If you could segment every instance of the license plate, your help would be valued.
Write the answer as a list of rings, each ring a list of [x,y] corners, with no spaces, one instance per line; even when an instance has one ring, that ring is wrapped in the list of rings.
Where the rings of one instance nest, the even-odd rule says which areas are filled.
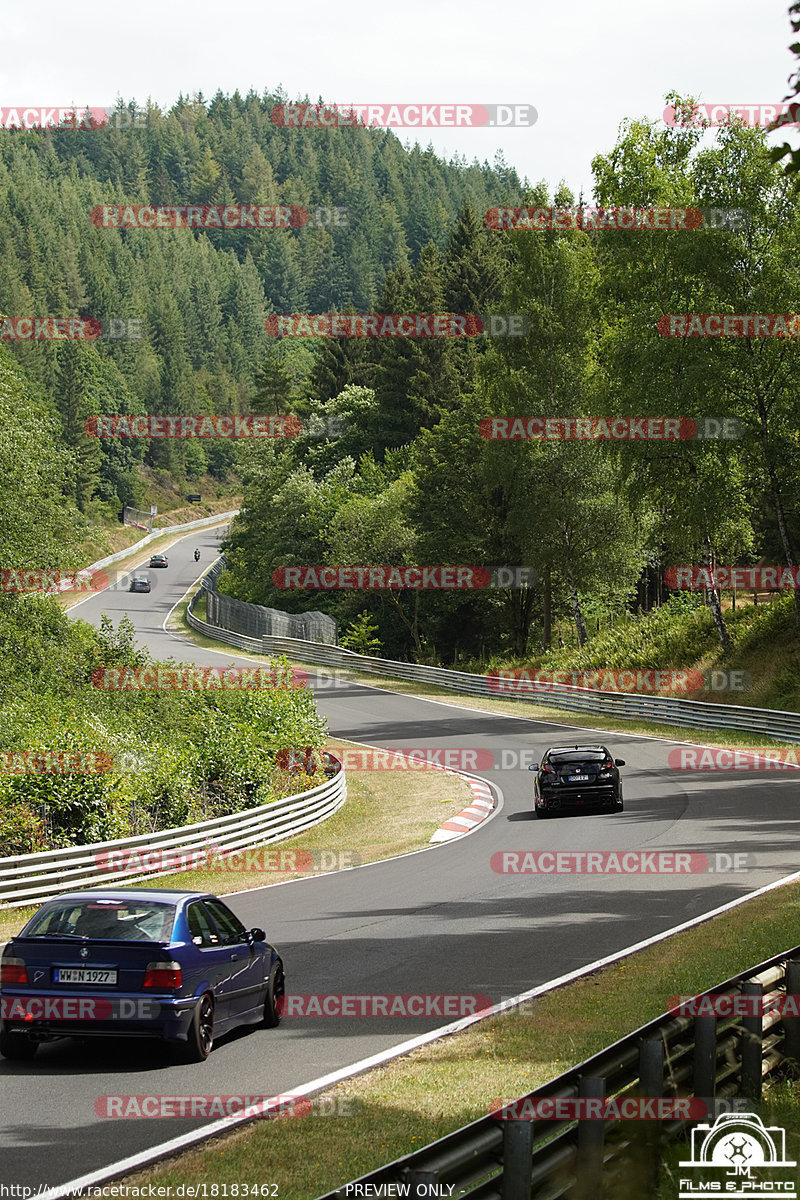
[[[115,969],[79,968],[54,968],[54,982],[65,984],[93,984],[102,985],[117,984],[119,972]]]
[[[589,781],[589,775],[582,774],[580,775],[572,775],[568,777],[570,782],[580,782]]]

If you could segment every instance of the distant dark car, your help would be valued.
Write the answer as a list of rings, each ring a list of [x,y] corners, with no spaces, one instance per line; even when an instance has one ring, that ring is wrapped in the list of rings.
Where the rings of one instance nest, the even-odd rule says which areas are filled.
[[[130,579],[129,592],[142,592],[149,593],[151,590],[151,585],[148,578],[141,576],[135,576]]]
[[[619,811],[623,811],[623,792],[618,768],[625,765],[624,760],[613,758],[608,748],[602,745],[584,745],[568,747],[552,747],[546,751],[540,763],[532,764],[529,769],[536,772],[534,784],[534,811],[539,819],[569,809],[583,809],[598,807]]]
[[[166,554],[156,554],[151,557],[149,565],[152,568],[168,568],[168,560]]]
[[[285,985],[282,959],[260,928],[248,929],[222,901],[210,894],[161,889],[97,890],[73,893],[48,901],[5,947],[0,964],[0,1054],[11,1060],[32,1059],[39,1043],[64,1037],[117,1036],[154,1037],[176,1045],[183,1060],[197,1062],[207,1059],[215,1038],[242,1024],[277,1026]]]

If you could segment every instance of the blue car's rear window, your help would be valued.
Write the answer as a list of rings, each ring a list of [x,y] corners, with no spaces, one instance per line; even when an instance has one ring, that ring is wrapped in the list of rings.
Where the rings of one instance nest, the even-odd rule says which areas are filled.
[[[170,941],[175,916],[175,906],[150,900],[112,900],[87,898],[82,900],[60,900],[47,903],[25,928],[22,937],[67,936],[122,940]]]

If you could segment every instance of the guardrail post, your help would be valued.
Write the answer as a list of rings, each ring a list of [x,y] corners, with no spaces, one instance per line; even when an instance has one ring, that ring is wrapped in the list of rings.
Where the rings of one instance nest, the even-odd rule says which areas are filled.
[[[582,1119],[578,1123],[577,1135],[576,1184],[575,1194],[576,1200],[587,1200],[591,1197],[596,1197],[601,1187],[605,1125],[604,1120]],[[604,1099],[606,1084],[603,1078],[587,1076],[582,1076],[579,1083],[579,1099]]]
[[[757,998],[753,1005],[755,1013],[742,1018],[741,1023],[742,1032],[739,1040],[741,1061],[741,1094],[751,1100],[760,1101],[762,1092],[763,1026],[763,983],[745,982],[742,986],[742,995]]]
[[[503,1137],[503,1153],[502,1200],[530,1200],[531,1188],[533,1134],[533,1120],[508,1120],[504,1122]]]
[[[664,1090],[664,1043],[661,1037],[644,1039],[641,1043],[639,1050],[639,1092],[643,1098],[662,1098]],[[642,1123],[641,1136],[637,1140],[641,1149],[640,1169],[642,1182],[652,1195],[656,1193],[658,1186],[660,1156],[661,1126],[660,1121],[646,1121]]]
[[[660,1038],[647,1038],[641,1042],[639,1052],[639,1075],[642,1095],[646,1097],[655,1097],[660,1098],[663,1094],[664,1062],[664,1041]]]
[[[413,1168],[407,1171],[407,1181],[409,1185],[409,1200],[418,1196],[436,1196],[438,1183],[438,1172],[434,1170],[428,1170],[417,1168]],[[418,1187],[421,1189],[418,1193]]]
[[[785,1056],[790,1062],[794,1073],[800,1073],[800,1015],[784,1015],[783,1020],[785,1034],[783,1051]],[[786,965],[786,997],[793,997],[792,1004],[800,1006],[800,960],[794,959],[788,961]]]
[[[693,1088],[695,1097],[705,1100],[710,1112],[713,1108],[716,1091],[716,1059],[717,1037],[717,1019],[715,1015],[704,1015],[695,1017],[694,1034]]]

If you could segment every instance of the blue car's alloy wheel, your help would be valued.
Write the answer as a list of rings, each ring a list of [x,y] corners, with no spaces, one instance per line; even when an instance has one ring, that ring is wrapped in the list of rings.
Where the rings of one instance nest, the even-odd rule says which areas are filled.
[[[210,1054],[213,1043],[214,1019],[214,1008],[213,999],[208,993],[201,997],[197,1005],[189,1028],[185,1053],[185,1060],[191,1062],[201,1062],[206,1060]]]
[[[282,967],[276,962],[270,973],[264,1007],[264,1026],[269,1027],[276,1027],[280,1022],[279,1000],[283,996],[285,987]]]

